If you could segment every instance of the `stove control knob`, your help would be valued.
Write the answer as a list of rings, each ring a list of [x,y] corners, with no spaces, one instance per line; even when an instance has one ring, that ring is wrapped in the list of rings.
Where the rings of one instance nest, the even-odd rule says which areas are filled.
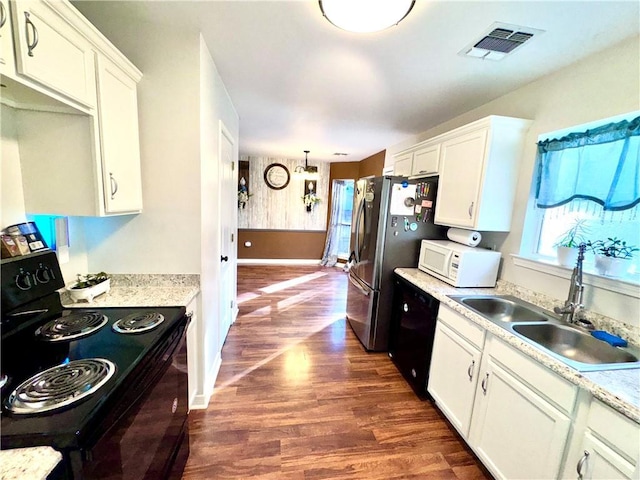
[[[48,283],[54,276],[52,271],[50,267],[46,266],[47,265],[40,264],[39,268],[36,270],[35,275],[37,281],[41,283]]]
[[[18,288],[25,291],[30,289],[32,286],[31,274],[21,269],[15,279],[15,283]]]

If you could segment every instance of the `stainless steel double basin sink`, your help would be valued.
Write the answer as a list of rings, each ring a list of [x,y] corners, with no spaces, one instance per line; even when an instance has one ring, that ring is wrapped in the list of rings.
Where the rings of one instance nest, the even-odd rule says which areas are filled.
[[[640,368],[640,351],[632,347],[615,347],[592,336],[587,330],[564,323],[552,313],[515,297],[507,295],[492,296],[472,295],[452,295],[448,297],[514,334],[526,342],[544,351],[551,356],[579,371],[591,371],[633,368]]]

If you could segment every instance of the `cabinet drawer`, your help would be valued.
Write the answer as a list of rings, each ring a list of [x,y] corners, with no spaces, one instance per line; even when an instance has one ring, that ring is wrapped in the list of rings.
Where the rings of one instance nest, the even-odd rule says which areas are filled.
[[[479,349],[482,350],[483,348],[485,337],[485,330],[467,318],[444,305],[441,305],[439,311],[438,318],[460,335],[469,341]]]
[[[603,441],[608,444],[634,464],[638,463],[638,458],[640,450],[640,426],[631,420],[598,401],[594,400],[591,404],[587,421],[587,426],[597,436]]]
[[[541,364],[521,353],[495,337],[490,337],[488,341],[488,351],[491,357],[526,383],[562,411],[568,414],[573,412],[578,392],[578,387],[563,379]]]

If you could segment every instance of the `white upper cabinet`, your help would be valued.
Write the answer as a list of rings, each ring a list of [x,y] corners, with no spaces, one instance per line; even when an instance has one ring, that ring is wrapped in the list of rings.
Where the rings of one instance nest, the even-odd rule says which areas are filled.
[[[394,175],[401,176],[410,176],[411,174],[413,159],[413,152],[407,152],[409,153],[404,153],[394,156]]]
[[[441,145],[440,162],[440,176],[435,215],[435,224],[485,231],[508,231],[510,227],[518,173],[524,138],[531,121],[512,118],[491,116],[447,133]]]
[[[491,116],[445,134],[441,145],[440,158],[440,175],[435,214],[435,224],[485,231],[506,231],[510,229],[517,179],[525,134],[531,121],[512,118]]]
[[[86,107],[95,107],[96,101],[94,52],[89,41],[72,26],[49,3],[42,1],[30,1],[16,0],[12,5],[14,35],[16,50],[17,73],[55,92],[71,99]]]
[[[9,86],[3,101],[15,108],[26,213],[77,216],[102,216],[139,213],[142,209],[142,196],[137,99],[137,84],[143,75],[67,1],[20,0],[11,4],[15,41],[17,45],[17,73],[11,78],[3,78]]]
[[[7,75],[15,75],[15,62],[14,58],[11,22],[9,6],[9,0],[0,0],[0,74]]]
[[[417,177],[423,177],[437,175],[438,171],[440,151],[440,143],[436,142],[428,141],[416,145],[407,150],[405,150],[394,155],[394,175]]]
[[[105,213],[109,214],[142,211],[142,198],[139,141],[136,83],[112,62],[101,56],[98,61],[98,110],[100,121],[100,141],[102,156],[102,169],[105,203]]]

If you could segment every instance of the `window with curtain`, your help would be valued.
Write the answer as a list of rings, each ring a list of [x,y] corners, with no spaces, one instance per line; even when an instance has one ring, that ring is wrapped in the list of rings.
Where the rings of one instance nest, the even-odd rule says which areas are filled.
[[[617,238],[626,241],[628,245],[640,246],[640,219],[637,212],[640,207],[640,115],[622,121],[605,123],[595,128],[571,133],[560,138],[546,139],[538,143],[535,185],[535,204],[539,217],[539,237],[537,253],[544,257],[556,257],[556,243],[570,227],[580,221],[582,228],[582,240]],[[640,281],[640,253],[636,251],[627,271],[627,277],[633,281]],[[587,266],[592,257],[587,257]]]
[[[350,240],[352,215],[354,192],[354,180],[334,180],[332,184],[331,211],[324,252],[321,264],[325,266],[334,266],[340,260],[347,260],[350,252]]]

